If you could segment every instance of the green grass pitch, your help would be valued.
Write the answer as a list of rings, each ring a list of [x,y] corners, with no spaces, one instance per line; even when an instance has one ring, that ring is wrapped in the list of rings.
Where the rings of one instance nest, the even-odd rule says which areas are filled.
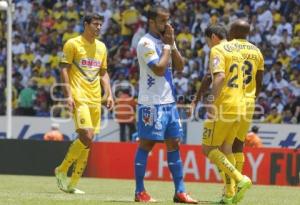
[[[79,188],[87,192],[85,195],[74,195],[61,192],[56,186],[56,182],[54,177],[26,176],[4,175],[0,175],[0,205],[103,205],[118,204],[122,205],[129,204],[138,204],[133,202],[134,180],[97,179],[95,178],[84,178],[80,181]],[[300,187],[260,186],[253,186],[247,193],[243,201],[238,204],[245,205],[300,205]],[[198,183],[186,183],[187,190],[192,196],[200,201],[199,204],[217,204],[222,192],[222,184]],[[146,181],[146,187],[153,197],[159,201],[157,204],[167,205],[168,204],[173,204],[172,200],[173,192],[173,186],[172,182],[151,181]]]

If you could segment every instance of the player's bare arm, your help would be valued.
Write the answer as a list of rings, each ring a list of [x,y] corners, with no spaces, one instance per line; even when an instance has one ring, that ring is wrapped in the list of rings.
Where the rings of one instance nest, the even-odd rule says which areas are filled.
[[[208,100],[208,106],[207,108],[208,116],[211,120],[214,116],[214,110],[213,103],[218,97],[219,96],[225,80],[225,73],[223,72],[220,72],[212,74],[214,75],[212,81],[212,87],[211,92],[209,96],[207,102]]]
[[[206,92],[207,92],[211,83],[212,83],[211,75],[209,72],[205,74],[202,80],[201,85],[196,95],[196,97],[193,101],[193,102],[195,105],[200,101],[202,100],[205,93]]]
[[[261,90],[262,85],[263,75],[264,74],[263,70],[258,70],[256,74],[256,91],[255,95],[257,98]]]
[[[225,73],[223,72],[217,72],[219,73],[214,73],[213,79],[212,81],[212,85],[211,96],[213,99],[217,99],[220,94],[225,78]]]
[[[66,99],[67,97],[67,105],[71,113],[73,111],[75,104],[75,103],[71,94],[70,85],[69,87],[69,82],[68,69],[70,69],[71,65],[66,63],[61,63],[61,75],[62,83],[64,84],[63,89],[65,97]]]
[[[168,30],[167,28],[164,34],[161,38],[164,44],[162,55],[158,63],[152,66],[154,67],[152,68],[154,73],[159,76],[164,76],[165,72],[166,68],[167,70],[168,65],[171,55],[171,47],[174,43],[174,31],[171,31],[173,30],[169,28]]]
[[[102,86],[103,86],[105,94],[106,100],[105,98],[106,102],[106,107],[111,111],[114,106],[114,100],[113,100],[111,88],[110,83],[110,78],[106,70],[105,69],[101,69],[100,72],[100,77],[101,75],[100,81]]]

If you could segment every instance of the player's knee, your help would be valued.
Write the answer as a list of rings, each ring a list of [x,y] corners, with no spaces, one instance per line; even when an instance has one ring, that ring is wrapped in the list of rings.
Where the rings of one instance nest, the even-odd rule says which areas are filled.
[[[209,146],[203,145],[202,148],[202,153],[206,156],[208,157],[210,152],[216,149],[220,149],[219,148],[218,146]]]
[[[180,141],[180,139],[173,139],[172,138],[165,140],[165,141],[167,149],[167,151],[174,151],[179,149]]]
[[[88,147],[90,146],[93,140],[94,135],[94,131],[92,130],[80,130],[79,133],[79,138],[84,145]]]
[[[202,153],[206,156],[208,156],[210,151],[211,151],[211,148],[204,145],[202,147]]]
[[[227,154],[231,154],[232,152],[232,144],[224,143],[221,147],[221,149],[220,149],[223,153],[227,155]]]
[[[144,150],[149,151],[147,152],[151,151],[155,144],[155,141],[141,139],[140,142],[139,147]]]
[[[243,142],[236,138],[233,144],[232,148],[232,152],[234,153],[243,152],[244,142]]]

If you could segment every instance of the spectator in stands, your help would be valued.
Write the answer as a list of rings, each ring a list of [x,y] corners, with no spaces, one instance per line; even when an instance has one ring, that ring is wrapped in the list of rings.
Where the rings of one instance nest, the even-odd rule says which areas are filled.
[[[286,80],[282,78],[282,73],[279,71],[277,71],[275,75],[275,80],[274,78],[272,83],[268,85],[267,90],[271,92],[271,91],[276,90],[279,92],[283,92],[283,89],[288,89],[289,85],[289,84]]]
[[[46,133],[45,134],[43,137],[44,140],[47,141],[63,141],[64,139],[62,134],[59,130],[59,124],[55,123],[52,123],[51,126],[51,130]]]
[[[15,40],[13,41],[12,48],[12,53],[15,55],[17,55],[25,53],[25,44],[21,41],[21,37],[19,36],[15,36]]]
[[[248,133],[245,139],[245,146],[254,148],[263,147],[263,145],[261,140],[259,136],[258,135],[259,127],[255,126],[254,126],[251,128],[251,132]]]
[[[135,90],[134,97],[137,97],[138,83],[136,79],[137,70],[135,49],[137,40],[146,32],[147,26],[146,15],[152,1],[113,1],[103,0],[81,1],[48,1],[44,0],[36,1],[23,0],[16,2],[16,9],[13,22],[13,67],[14,81],[21,80],[21,83],[14,82],[14,90],[15,99],[19,99],[23,87],[28,87],[28,82],[32,79],[37,82],[37,86],[46,88],[46,94],[50,100],[49,84],[50,79],[54,78],[56,82],[60,83],[58,65],[63,43],[83,28],[78,18],[88,11],[98,12],[106,18],[102,29],[102,39],[106,44],[109,52],[108,59],[110,74],[116,82],[112,81],[113,85],[120,82],[118,74],[122,73],[124,80],[131,84]],[[262,93],[264,99],[258,99],[258,104],[263,104],[265,111],[264,116],[268,116],[270,112],[270,107],[276,100],[275,96],[280,95],[283,107],[291,107],[293,115],[297,118],[297,122],[300,123],[300,111],[296,113],[296,100],[300,93],[300,82],[299,78],[300,62],[300,20],[298,12],[300,7],[297,1],[272,0],[268,1],[258,0],[208,0],[204,1],[160,0],[155,0],[154,3],[160,3],[171,10],[171,22],[174,27],[177,36],[183,35],[177,40],[177,44],[186,60],[183,75],[188,80],[187,84],[188,90],[197,89],[201,83],[201,76],[207,71],[209,50],[202,32],[209,23],[222,23],[228,26],[236,17],[249,19],[251,23],[251,33],[250,40],[260,48],[265,58],[265,72]],[[5,72],[6,66],[5,62],[6,56],[6,30],[4,24],[0,24],[0,84],[5,87]],[[5,98],[0,95],[0,113],[5,113]],[[176,92],[188,95],[190,91],[185,91],[179,85]],[[0,14],[1,21],[5,23],[5,15]],[[19,107],[14,107],[14,113],[18,113]],[[61,93],[56,92],[56,96],[61,96]],[[48,102],[46,107],[50,110]],[[290,99],[293,94],[295,99]],[[59,102],[53,102],[54,106]],[[259,119],[262,115],[256,115]]]
[[[282,112],[284,108],[284,104],[283,106],[282,100],[280,95],[276,95],[273,99],[273,104],[272,102],[271,107],[276,107],[278,112],[278,113],[282,113]]]
[[[259,30],[261,33],[268,32],[273,25],[273,17],[271,11],[270,12],[269,7],[267,4],[263,4],[265,5],[260,6],[257,10],[258,15],[257,18],[258,23],[257,26]]]
[[[131,138],[133,134],[136,130],[135,126],[136,126],[135,114],[136,106],[136,102],[132,96],[130,95],[129,90],[125,89],[127,90],[122,90],[118,91],[116,100],[115,111],[115,118],[118,123],[119,123],[120,129],[120,141],[123,142],[128,141],[132,141],[132,138]]]
[[[100,10],[99,15],[103,16],[104,18],[103,24],[101,28],[101,34],[104,35],[109,27],[110,25],[110,20],[112,16],[112,12],[108,8],[107,2],[103,1],[101,1],[100,6]]]
[[[272,124],[281,123],[282,121],[282,117],[280,113],[279,114],[276,106],[275,106],[271,108],[271,112],[266,118],[264,121],[266,123],[274,123]]]
[[[289,124],[296,124],[297,122],[297,118],[294,116],[293,115],[291,111],[292,110],[284,110],[282,114],[282,123]]]
[[[19,107],[17,113],[19,115],[23,115],[30,116],[35,115],[34,105],[36,97],[36,89],[37,87],[36,82],[32,81],[30,81],[29,84],[29,86],[23,89],[22,90],[19,95]]]
[[[177,72],[177,74],[175,78],[174,79],[174,85],[176,86],[176,90],[179,95],[185,95],[188,90],[188,79],[184,77],[182,72]]]

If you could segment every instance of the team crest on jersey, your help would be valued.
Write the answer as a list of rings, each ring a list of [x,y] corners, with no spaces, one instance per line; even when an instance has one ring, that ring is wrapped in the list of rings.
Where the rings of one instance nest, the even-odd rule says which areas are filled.
[[[150,45],[148,41],[147,43],[146,40],[143,44],[144,47],[148,47]]]
[[[145,107],[147,108],[143,108],[142,111],[142,118],[143,122],[145,125],[146,126],[152,126],[153,124],[153,109],[152,111],[151,107]]]
[[[220,60],[218,56],[217,56],[213,58],[213,64],[212,62],[213,66],[212,64],[213,68],[215,68],[220,64]]]

